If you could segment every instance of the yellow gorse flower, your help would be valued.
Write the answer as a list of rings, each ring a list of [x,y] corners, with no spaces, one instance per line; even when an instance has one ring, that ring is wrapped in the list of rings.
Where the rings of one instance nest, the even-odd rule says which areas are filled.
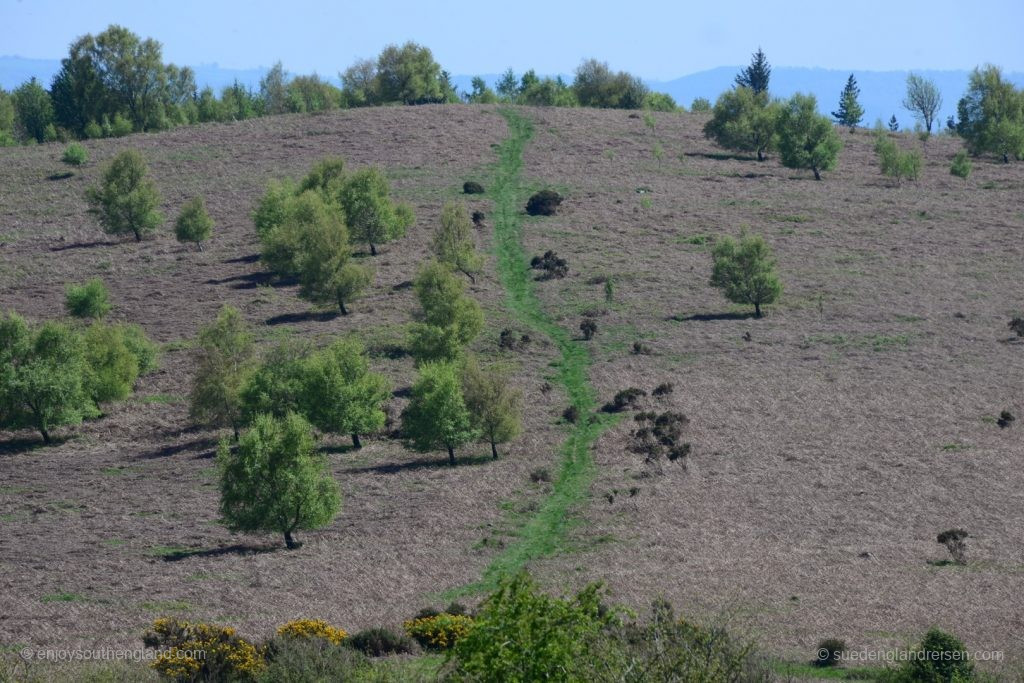
[[[323,620],[304,619],[291,621],[277,628],[277,634],[283,637],[308,639],[319,638],[336,645],[340,644],[348,637],[348,633],[343,629],[332,626]]]

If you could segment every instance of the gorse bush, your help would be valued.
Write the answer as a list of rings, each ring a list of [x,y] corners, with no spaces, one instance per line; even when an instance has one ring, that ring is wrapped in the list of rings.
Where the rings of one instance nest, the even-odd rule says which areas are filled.
[[[291,639],[320,639],[335,645],[341,644],[348,637],[348,633],[343,629],[330,625],[326,621],[317,619],[304,619],[291,621],[278,627],[276,631],[279,637]]]
[[[558,192],[551,190],[543,190],[536,193],[529,198],[526,207],[527,213],[532,216],[548,216],[555,215],[563,200],[562,196]]]
[[[102,280],[96,278],[80,285],[68,285],[66,289],[65,302],[65,307],[69,314],[76,317],[98,319],[103,318],[112,308],[109,298],[108,290]]]
[[[597,325],[595,321],[590,318],[586,318],[580,323],[579,328],[584,340],[590,341],[597,332]]]
[[[641,398],[646,397],[646,392],[635,387],[631,387],[617,392],[610,403],[606,404],[602,409],[606,412],[618,413],[636,407]]]
[[[419,617],[404,622],[403,627],[407,634],[425,649],[432,650],[446,650],[454,646],[471,631],[474,621],[472,617],[465,615],[444,612],[436,615]]]
[[[151,667],[163,676],[182,683],[190,683],[194,681],[241,681],[252,680],[265,669],[265,650],[237,636],[234,628],[162,618],[155,621],[152,629],[143,636],[143,642],[147,647],[160,651]]]
[[[561,279],[568,275],[569,268],[566,260],[557,256],[554,251],[548,250],[541,256],[536,256],[531,259],[530,265],[531,269],[543,271],[538,280]]]

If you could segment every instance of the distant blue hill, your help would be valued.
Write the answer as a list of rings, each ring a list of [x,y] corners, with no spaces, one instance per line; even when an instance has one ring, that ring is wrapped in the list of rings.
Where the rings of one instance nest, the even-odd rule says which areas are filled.
[[[860,101],[865,110],[864,125],[871,126],[877,118],[887,122],[894,113],[902,128],[913,127],[913,116],[902,107],[907,71],[854,71],[861,92]],[[795,67],[774,67],[771,76],[771,91],[774,96],[787,97],[798,91],[816,95],[821,113],[828,114],[837,107],[840,95],[850,71],[841,70]],[[704,97],[713,102],[718,95],[732,86],[735,76],[742,67],[730,66],[703,71],[667,81],[646,80],[647,84],[654,90],[670,94],[677,102],[689,107],[695,97]],[[33,59],[0,55],[0,86],[9,91],[34,76],[47,88],[60,67],[60,60]],[[269,68],[230,69],[214,64],[193,66],[198,87],[210,86],[216,91],[237,81],[250,88],[258,89],[259,81]],[[916,72],[934,81],[943,95],[943,105],[937,119],[943,126],[949,115],[955,115],[957,102],[967,89],[969,70],[952,71],[920,71]],[[471,90],[472,75],[453,75],[452,81],[461,93]],[[1004,74],[1019,87],[1024,87],[1024,73],[1014,72]],[[483,79],[492,87],[500,79],[500,74],[483,74]],[[337,75],[321,75],[331,82],[339,86]],[[561,74],[567,82],[571,82],[572,74]]]

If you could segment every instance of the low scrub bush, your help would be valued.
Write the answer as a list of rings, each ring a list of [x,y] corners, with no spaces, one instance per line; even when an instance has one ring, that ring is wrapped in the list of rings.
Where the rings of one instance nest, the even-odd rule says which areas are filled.
[[[684,461],[692,449],[692,444],[682,441],[682,434],[689,421],[685,415],[672,412],[657,414],[653,412],[643,412],[634,416],[638,427],[633,433],[634,442],[631,448],[634,452],[645,456],[645,462],[652,463],[665,459],[671,462]]]
[[[950,170],[950,174],[966,181],[972,170],[972,163],[968,156],[966,151],[960,150],[954,157],[951,163]]]
[[[104,317],[112,308],[109,299],[109,293],[103,281],[97,278],[80,285],[69,285],[66,289],[65,306],[69,314],[76,317],[98,319]]]
[[[651,355],[653,351],[652,351],[651,347],[647,345],[640,341],[634,341],[632,348],[632,353],[635,355]]]
[[[86,163],[88,156],[87,152],[84,146],[76,142],[71,142],[66,148],[62,157],[63,162],[72,166],[80,166]]]
[[[844,641],[840,639],[831,638],[819,641],[815,657],[814,664],[820,667],[832,667],[838,665],[841,659],[842,655],[846,650],[846,645]]]
[[[406,621],[403,626],[408,636],[415,640],[422,648],[430,650],[445,650],[452,647],[469,632],[473,624],[473,618],[463,614],[450,614],[445,612],[431,616],[422,616]]]
[[[266,668],[265,648],[257,646],[237,636],[234,628],[162,618],[155,621],[152,629],[143,636],[143,642],[147,647],[163,651],[150,666],[162,675],[173,680],[185,682],[200,681],[252,680]],[[187,655],[201,652],[206,656],[201,658]]]
[[[526,206],[527,213],[532,216],[548,216],[555,215],[563,199],[559,193],[551,190],[543,190],[536,193],[530,197]]]
[[[513,351],[522,349],[529,345],[532,340],[529,335],[525,334],[519,335],[513,330],[507,328],[502,330],[499,337],[499,348],[505,350]]]
[[[589,318],[587,318],[581,322],[579,328],[583,336],[583,340],[591,340],[596,333],[597,329],[597,325],[595,321]]]
[[[953,635],[934,628],[927,632],[918,646],[900,660],[904,663],[897,669],[887,670],[878,679],[885,683],[966,683],[977,680],[973,665],[968,659],[968,653],[963,643]]]
[[[481,211],[477,210],[472,212],[471,218],[474,226],[478,227],[482,226],[486,217],[485,213]]]
[[[1016,333],[1018,337],[1024,337],[1024,318],[1014,317],[1008,324],[1008,326],[1011,331]]]
[[[277,628],[277,635],[283,638],[300,639],[312,639],[317,638],[335,645],[341,644],[348,636],[345,630],[333,626],[322,620],[304,619],[291,621]]]
[[[659,398],[672,394],[674,390],[674,384],[671,382],[663,382],[656,387],[652,392],[652,396]]]
[[[576,406],[571,405],[565,409],[562,414],[562,418],[568,423],[573,424],[577,423],[580,417],[580,411]]]
[[[463,188],[463,192],[466,194],[484,194],[485,190],[483,186],[479,183],[474,181],[469,181],[464,183]]]
[[[530,265],[531,269],[543,271],[538,280],[560,279],[566,277],[568,273],[568,266],[566,260],[558,257],[554,251],[548,250],[541,256],[536,256],[531,259]]]
[[[1016,419],[1014,415],[1008,410],[1002,410],[997,420],[997,424],[999,427],[1004,429],[1010,427],[1012,423]]]
[[[408,636],[397,634],[385,628],[372,628],[358,632],[348,639],[347,644],[354,649],[368,656],[378,657],[396,654],[406,654],[415,651],[415,643]]]
[[[647,395],[645,391],[632,387],[617,392],[611,401],[603,407],[603,412],[615,413],[622,412],[629,409],[635,408],[640,400]]]
[[[966,564],[966,539],[970,536],[966,530],[959,528],[953,528],[937,534],[937,542],[945,546],[953,560],[957,564],[961,565]]]
[[[277,638],[269,642],[266,648],[266,668],[254,679],[260,683],[305,683],[313,681],[352,681],[374,680],[372,662],[360,651],[344,645],[336,645],[322,639]],[[253,678],[234,677],[228,678],[194,679],[198,681],[253,680]]]

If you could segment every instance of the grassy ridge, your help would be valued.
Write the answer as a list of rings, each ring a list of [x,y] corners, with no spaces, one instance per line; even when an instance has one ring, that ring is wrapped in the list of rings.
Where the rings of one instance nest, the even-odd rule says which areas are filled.
[[[533,289],[534,283],[523,246],[520,210],[527,198],[521,179],[523,149],[532,135],[532,124],[528,119],[511,110],[501,110],[509,128],[509,137],[500,145],[497,172],[491,192],[494,202],[495,249],[498,275],[506,291],[507,306],[520,323],[549,338],[559,351],[556,379],[564,388],[571,404],[578,409],[580,417],[561,446],[559,470],[551,492],[535,515],[527,521],[519,531],[517,539],[492,561],[483,574],[482,580],[451,592],[451,597],[493,589],[500,578],[520,570],[529,560],[561,551],[573,508],[587,498],[595,470],[589,447],[615,419],[595,412],[596,397],[587,377],[592,358],[586,347],[573,339],[568,331],[554,322],[545,314]]]

